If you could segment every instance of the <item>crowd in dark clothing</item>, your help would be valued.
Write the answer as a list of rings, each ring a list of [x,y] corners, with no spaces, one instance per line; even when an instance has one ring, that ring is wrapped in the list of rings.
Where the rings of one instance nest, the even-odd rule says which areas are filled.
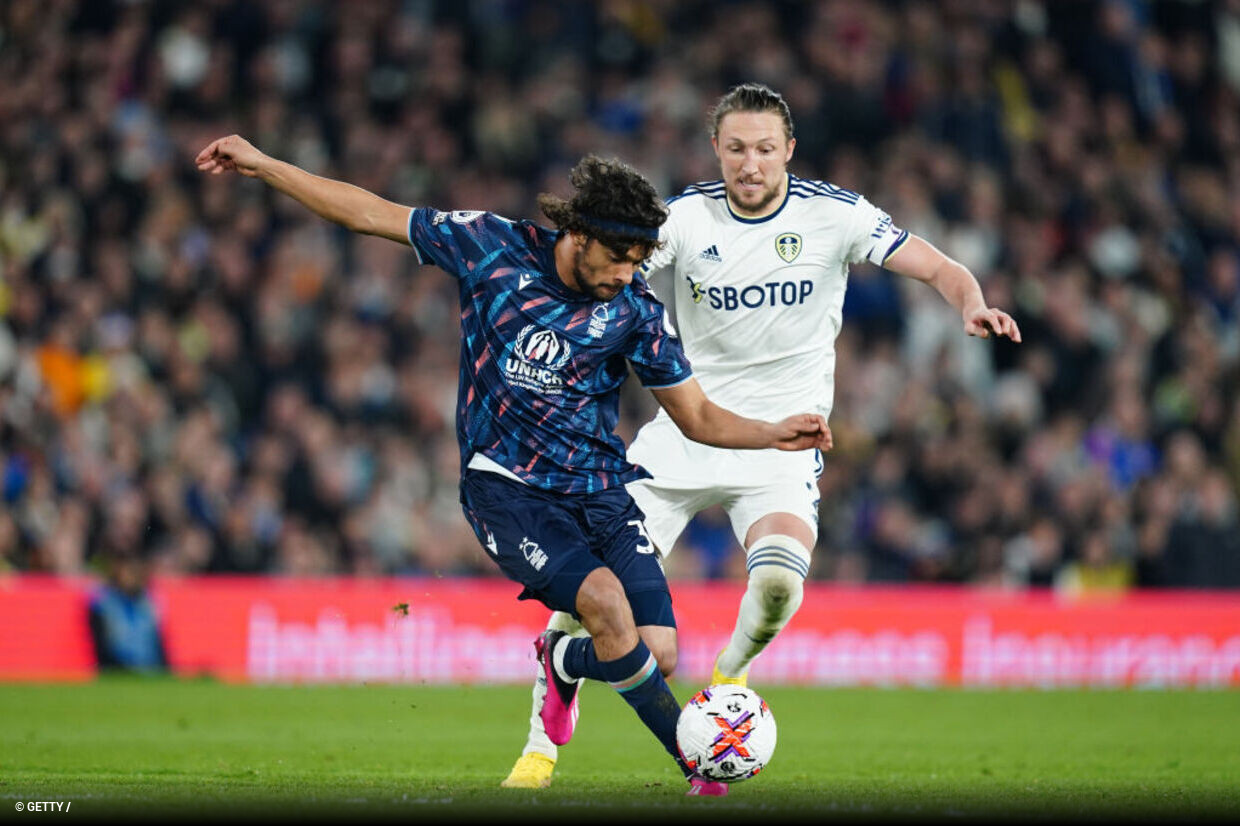
[[[955,311],[932,289],[867,264],[853,268],[837,350],[836,396],[812,578],[841,581],[919,581],[1093,589],[1240,586],[1240,3],[1015,0],[743,2],[513,0],[318,2],[299,0],[7,0],[0,16],[0,570],[84,573],[135,556],[162,573],[499,575],[460,515],[454,419],[458,348],[456,295],[450,279],[398,244],[349,234],[251,179],[197,174],[192,159],[210,140],[235,131],[269,154],[404,203],[539,219],[537,193],[568,194],[567,171],[584,152],[622,157],[669,195],[719,173],[705,127],[707,108],[735,82],[764,81],[790,100],[798,141],[791,171],[858,191],[975,273],[990,303],[1013,313],[1025,342],[967,339]],[[741,575],[744,559],[720,514],[707,511],[685,534],[667,569],[673,578]],[[627,438],[654,412],[653,399],[630,380],[621,431]]]

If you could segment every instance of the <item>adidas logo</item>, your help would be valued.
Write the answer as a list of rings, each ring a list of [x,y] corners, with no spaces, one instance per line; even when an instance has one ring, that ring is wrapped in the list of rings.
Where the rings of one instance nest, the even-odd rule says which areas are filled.
[[[712,245],[701,252],[699,256],[702,259],[714,262],[721,262],[722,260],[716,245]]]

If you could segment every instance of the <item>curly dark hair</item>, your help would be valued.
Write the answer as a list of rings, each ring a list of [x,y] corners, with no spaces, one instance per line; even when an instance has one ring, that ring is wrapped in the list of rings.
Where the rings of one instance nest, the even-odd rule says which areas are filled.
[[[668,211],[651,183],[637,171],[618,159],[604,159],[591,154],[583,157],[571,171],[570,179],[575,192],[571,202],[545,192],[536,199],[542,211],[561,231],[577,232],[596,240],[619,256],[625,256],[634,245],[644,245],[643,258],[662,245],[657,239],[657,230],[667,219]]]

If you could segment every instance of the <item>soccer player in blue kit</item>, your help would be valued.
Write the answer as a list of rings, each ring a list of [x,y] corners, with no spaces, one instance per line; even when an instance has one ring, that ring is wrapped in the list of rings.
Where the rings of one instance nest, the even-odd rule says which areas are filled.
[[[626,459],[624,443],[617,435],[619,393],[630,367],[686,437],[720,447],[798,451],[831,448],[831,434],[821,414],[797,414],[775,423],[741,417],[710,402],[698,384],[663,308],[636,271],[659,245],[658,232],[668,213],[651,184],[624,163],[587,156],[572,170],[573,200],[543,194],[538,201],[555,230],[485,212],[447,212],[399,205],[347,183],[323,178],[266,155],[234,134],[211,142],[195,159],[200,171],[216,175],[230,170],[259,179],[323,217],[349,229],[412,245],[420,263],[437,265],[458,280],[462,331],[457,427],[462,466],[460,502],[481,543],[507,577],[525,586],[519,598],[536,598],[550,609],[571,613],[591,634],[586,638],[548,629],[534,641],[548,687],[540,714],[548,735],[561,744],[571,736],[577,715],[577,682],[584,677],[604,681],[616,689],[679,765],[694,794],[724,794],[727,788],[695,775],[677,753],[675,729],[680,707],[662,675],[676,659],[675,624],[667,582],[639,510],[624,485],[650,474]]]

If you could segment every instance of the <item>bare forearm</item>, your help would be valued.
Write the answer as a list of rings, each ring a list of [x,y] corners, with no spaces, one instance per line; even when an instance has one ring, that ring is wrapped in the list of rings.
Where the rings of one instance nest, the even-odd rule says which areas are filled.
[[[799,414],[787,417],[777,423],[745,418],[715,404],[708,400],[695,378],[676,386],[653,390],[654,395],[671,419],[686,437],[704,444],[722,448],[801,450],[812,448],[829,450],[833,444],[831,433],[824,417],[818,414]]]
[[[233,134],[214,140],[200,151],[195,159],[198,170],[205,174],[218,175],[230,172],[258,178],[279,191],[293,198],[324,219],[340,224],[353,231],[382,237],[406,244],[410,243],[407,236],[410,208],[384,199],[360,187],[312,174],[294,165],[268,156],[240,136]]]
[[[676,422],[685,436],[695,441],[716,447],[752,449],[770,447],[774,429],[770,422],[743,417],[708,401],[703,403],[697,415]]]
[[[378,210],[384,200],[366,190],[349,183],[317,176],[289,163],[268,156],[257,168],[257,177],[279,191],[293,198],[324,219],[340,224],[353,231],[368,234],[379,234],[380,218]]]
[[[1021,342],[1019,327],[1009,314],[998,308],[988,307],[979,283],[967,268],[943,254],[923,239],[912,235],[907,242],[891,256],[886,266],[896,272],[931,285],[943,296],[945,300],[961,313],[965,331],[968,335],[986,338],[992,335],[1006,336],[1014,342]]]
[[[967,268],[953,260],[945,258],[934,270],[927,282],[937,290],[954,308],[962,313],[971,308],[985,307],[985,300],[979,284]]]

